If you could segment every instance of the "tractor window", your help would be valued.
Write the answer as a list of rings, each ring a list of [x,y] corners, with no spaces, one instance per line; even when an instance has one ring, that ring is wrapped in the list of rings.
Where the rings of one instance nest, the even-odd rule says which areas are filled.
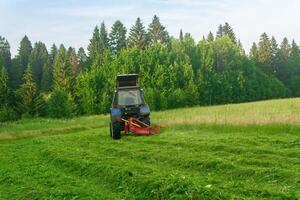
[[[133,105],[138,105],[143,103],[142,100],[141,96],[141,92],[138,90],[121,90],[119,91],[118,92],[118,105],[124,106]]]

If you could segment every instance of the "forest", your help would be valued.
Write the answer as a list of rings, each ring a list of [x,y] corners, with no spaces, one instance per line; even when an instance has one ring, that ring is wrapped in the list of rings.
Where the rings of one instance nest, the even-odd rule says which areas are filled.
[[[140,85],[144,88],[147,102],[153,110],[162,110],[182,107],[201,106],[234,103],[300,96],[300,52],[299,47],[295,41],[290,41],[286,38],[278,43],[275,38],[263,33],[257,42],[254,42],[249,53],[245,52],[240,41],[235,34],[232,27],[227,23],[220,25],[215,33],[210,32],[199,41],[195,41],[190,33],[180,30],[178,37],[171,36],[164,25],[160,21],[159,17],[155,15],[147,28],[139,17],[129,31],[120,20],[116,21],[108,31],[104,22],[94,28],[87,49],[81,48],[65,47],[62,43],[58,46],[54,44],[48,49],[44,43],[39,41],[33,44],[27,36],[22,39],[19,46],[17,55],[11,56],[9,43],[4,37],[0,36],[0,121],[11,121],[23,118],[43,117],[58,118],[108,113],[115,85],[116,75],[126,73],[140,73]]]

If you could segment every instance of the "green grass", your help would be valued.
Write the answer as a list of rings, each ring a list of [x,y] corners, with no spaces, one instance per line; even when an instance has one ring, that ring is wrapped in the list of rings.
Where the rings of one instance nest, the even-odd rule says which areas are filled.
[[[152,113],[152,121],[163,126],[161,133],[153,136],[124,136],[118,141],[111,140],[108,133],[108,116],[95,116],[83,117],[67,120],[40,119],[26,120],[13,123],[0,124],[0,199],[296,199],[300,198],[300,99],[288,99],[231,105],[181,109]]]

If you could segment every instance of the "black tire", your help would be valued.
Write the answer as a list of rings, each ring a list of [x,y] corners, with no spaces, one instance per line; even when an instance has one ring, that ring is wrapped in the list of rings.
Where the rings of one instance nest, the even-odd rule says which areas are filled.
[[[116,140],[117,140],[121,138],[121,134],[120,123],[118,122],[112,122],[110,123],[111,137]]]
[[[150,122],[150,117],[148,116],[144,118],[143,117],[142,122],[148,125],[149,127],[151,123]]]

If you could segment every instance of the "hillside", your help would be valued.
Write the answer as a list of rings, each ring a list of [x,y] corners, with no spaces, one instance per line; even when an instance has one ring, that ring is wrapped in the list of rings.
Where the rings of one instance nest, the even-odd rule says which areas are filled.
[[[300,172],[299,168],[300,160],[300,98],[218,106],[187,108],[157,112],[152,112],[152,122],[163,126],[161,134],[146,137],[124,136],[120,141],[113,141],[108,135],[108,116],[90,116],[71,119],[41,119],[23,120],[12,123],[2,123],[0,127],[0,199],[159,199],[232,199],[236,198],[253,199],[295,199],[300,198]]]

